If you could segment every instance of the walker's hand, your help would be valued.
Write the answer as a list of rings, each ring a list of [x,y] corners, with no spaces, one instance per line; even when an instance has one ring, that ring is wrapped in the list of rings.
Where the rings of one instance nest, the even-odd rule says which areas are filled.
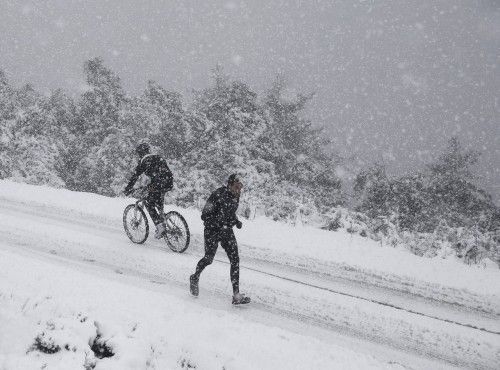
[[[242,222],[238,220],[235,225],[238,229],[241,229],[242,227]]]

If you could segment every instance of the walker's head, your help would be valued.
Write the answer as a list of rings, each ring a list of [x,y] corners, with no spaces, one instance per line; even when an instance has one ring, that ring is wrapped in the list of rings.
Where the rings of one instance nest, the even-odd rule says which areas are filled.
[[[233,194],[238,196],[241,192],[243,185],[238,175],[236,174],[231,174],[228,179],[227,185],[229,189]]]

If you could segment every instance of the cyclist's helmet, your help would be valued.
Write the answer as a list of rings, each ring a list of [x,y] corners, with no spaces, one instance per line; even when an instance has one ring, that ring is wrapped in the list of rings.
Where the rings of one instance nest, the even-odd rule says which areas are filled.
[[[148,143],[140,143],[136,148],[136,153],[141,157],[145,156],[145,155],[150,153],[150,147]]]
[[[230,175],[228,179],[228,186],[230,186],[234,184],[235,183],[240,183],[241,185],[241,181],[239,175],[235,173],[234,173]]]

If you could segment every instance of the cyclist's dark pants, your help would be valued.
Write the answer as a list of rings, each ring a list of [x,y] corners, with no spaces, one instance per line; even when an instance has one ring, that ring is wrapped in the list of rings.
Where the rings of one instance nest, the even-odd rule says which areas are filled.
[[[213,229],[205,228],[204,234],[205,244],[205,255],[197,264],[195,275],[198,280],[199,277],[204,268],[212,263],[218,247],[219,242],[224,250],[225,250],[230,262],[230,277],[233,289],[233,293],[235,294],[239,292],[239,258],[237,242],[232,229],[231,228],[223,229]]]
[[[155,184],[150,184],[148,187],[148,195],[146,199],[146,207],[148,211],[150,216],[155,224],[155,225],[163,221],[162,215],[158,213],[157,208],[161,212],[163,212],[164,200],[165,195],[167,190],[164,186]]]

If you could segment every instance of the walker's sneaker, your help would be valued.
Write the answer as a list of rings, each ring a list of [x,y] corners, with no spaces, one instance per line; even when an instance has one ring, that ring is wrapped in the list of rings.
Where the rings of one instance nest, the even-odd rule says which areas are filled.
[[[198,296],[199,292],[198,279],[195,275],[191,275],[190,278],[190,291],[193,296]]]
[[[235,305],[246,304],[250,303],[251,300],[250,297],[244,296],[246,295],[241,294],[237,293],[239,294],[234,295],[232,300],[232,304]]]

